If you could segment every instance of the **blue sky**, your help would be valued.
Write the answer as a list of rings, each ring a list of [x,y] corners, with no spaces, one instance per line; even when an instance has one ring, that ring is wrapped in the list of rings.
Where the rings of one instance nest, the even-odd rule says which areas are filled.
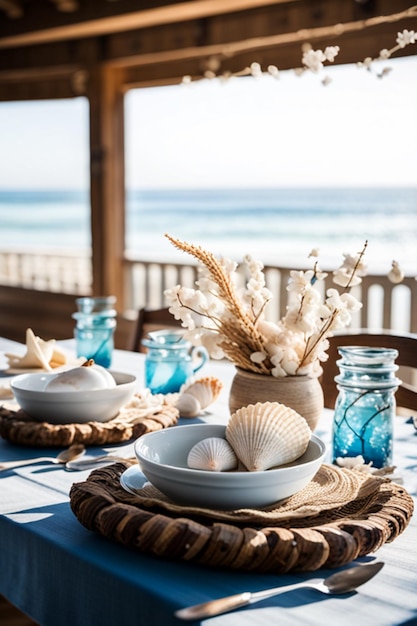
[[[131,91],[126,98],[126,118],[127,182],[130,187],[200,187],[372,185],[417,185],[417,56],[384,62],[394,70],[383,79],[353,65],[329,67],[324,71],[333,81],[325,88],[321,83],[322,76],[307,73],[300,78],[292,72],[283,72],[279,81],[270,77],[234,79],[224,83],[217,80]],[[88,111],[86,99],[80,98],[68,101],[17,103],[0,103],[0,189],[86,189],[88,185]]]

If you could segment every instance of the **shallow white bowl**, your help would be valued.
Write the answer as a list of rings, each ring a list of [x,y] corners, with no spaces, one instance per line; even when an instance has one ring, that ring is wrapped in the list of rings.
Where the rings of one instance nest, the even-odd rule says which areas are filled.
[[[32,417],[36,420],[55,424],[78,423],[85,423],[90,421],[105,422],[115,417],[121,408],[130,400],[136,389],[136,377],[132,375],[110,371],[116,381],[116,387],[107,389],[53,392],[44,391],[45,386],[50,379],[51,373],[22,374],[12,379],[10,385],[19,406]]]
[[[143,473],[150,482],[173,501],[179,504],[225,509],[264,507],[270,505],[299,491],[309,483],[319,469],[326,451],[324,443],[313,434],[305,454],[293,463],[279,468],[256,472],[214,472],[187,468],[187,456],[193,445],[208,437],[225,437],[225,425],[199,424],[175,427],[143,435],[135,443],[135,453]]]

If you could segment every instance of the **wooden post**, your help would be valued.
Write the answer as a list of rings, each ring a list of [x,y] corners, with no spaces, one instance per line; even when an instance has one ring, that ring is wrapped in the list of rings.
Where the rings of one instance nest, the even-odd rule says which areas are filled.
[[[124,124],[123,91],[121,85],[122,70],[114,69],[99,64],[90,69],[88,93],[90,105],[91,187],[91,217],[93,280],[93,295],[116,295],[118,310],[123,311],[124,290],[123,265],[125,226],[124,145]]]

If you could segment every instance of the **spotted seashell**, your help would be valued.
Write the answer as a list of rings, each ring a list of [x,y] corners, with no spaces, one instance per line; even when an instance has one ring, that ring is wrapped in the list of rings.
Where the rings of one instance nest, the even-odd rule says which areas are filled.
[[[226,437],[238,458],[249,471],[262,471],[294,461],[304,454],[308,446],[311,436],[311,431],[306,420],[292,409],[280,403],[266,402],[239,408],[231,417],[226,428]]]
[[[192,383],[183,390],[183,393],[191,395],[198,399],[202,411],[217,399],[223,386],[222,382],[218,379],[214,377],[204,377]]]
[[[229,444],[225,439],[217,437],[209,437],[199,442],[193,446],[188,455],[187,462],[189,468],[212,471],[225,471],[235,469],[238,463],[237,457]]]
[[[197,416],[200,414],[202,409],[199,401],[196,397],[192,395],[187,393],[182,393],[178,399],[175,405],[179,412],[181,417],[188,418],[192,418]]]

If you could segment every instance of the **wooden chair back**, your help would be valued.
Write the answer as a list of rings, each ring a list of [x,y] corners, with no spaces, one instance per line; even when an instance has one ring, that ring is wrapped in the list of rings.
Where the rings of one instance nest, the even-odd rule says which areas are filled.
[[[146,352],[146,349],[142,345],[142,340],[150,332],[167,328],[170,329],[176,329],[181,328],[181,321],[175,319],[173,315],[169,312],[168,308],[154,309],[144,307],[139,310],[133,341],[130,349],[135,352]]]
[[[338,392],[334,378],[338,375],[339,371],[336,361],[341,358],[338,351],[338,347],[359,345],[357,346],[383,347],[397,349],[399,354],[395,363],[401,367],[412,368],[409,377],[413,378],[413,369],[417,377],[417,335],[412,334],[396,335],[383,332],[375,333],[368,331],[358,331],[345,334],[339,334],[329,339],[330,345],[328,352],[329,358],[323,365],[323,373],[321,381],[324,395],[324,406],[333,410]],[[397,406],[417,411],[417,387],[410,383],[404,381],[396,392],[396,400]],[[401,371],[399,376],[401,380]]]

